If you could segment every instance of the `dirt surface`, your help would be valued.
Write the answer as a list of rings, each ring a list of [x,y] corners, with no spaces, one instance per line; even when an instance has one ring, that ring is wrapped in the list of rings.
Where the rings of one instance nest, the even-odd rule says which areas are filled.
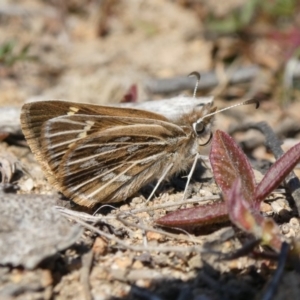
[[[252,24],[251,35],[225,34],[215,35],[208,31],[207,22],[211,14],[220,17],[228,15],[248,1],[232,0],[222,4],[218,1],[96,1],[89,0],[47,1],[29,0],[19,1],[7,0],[0,3],[0,177],[1,181],[0,208],[1,219],[0,232],[0,299],[261,299],[266,296],[278,264],[278,259],[258,258],[252,253],[230,260],[220,260],[220,253],[234,253],[249,240],[228,222],[204,228],[196,228],[166,230],[155,225],[155,219],[175,210],[211,203],[220,197],[220,191],[215,182],[206,157],[197,168],[188,190],[187,200],[182,201],[187,174],[180,174],[161,185],[150,202],[145,203],[155,184],[142,188],[140,192],[123,202],[111,205],[100,205],[91,211],[71,203],[48,183],[40,167],[27,145],[21,131],[19,117],[21,106],[26,102],[49,99],[60,99],[104,105],[113,105],[122,101],[132,85],[137,86],[137,99],[131,97],[130,102],[140,102],[169,98],[181,94],[192,95],[194,82],[169,92],[164,79],[169,79],[178,87],[192,71],[199,71],[204,79],[198,90],[197,96],[215,96],[215,105],[222,108],[255,96],[262,100],[258,110],[252,105],[232,109],[215,117],[214,127],[231,133],[251,159],[258,180],[275,159],[272,153],[265,146],[265,137],[256,130],[248,130],[247,124],[265,121],[270,125],[283,143],[284,152],[299,142],[300,120],[299,90],[283,83],[288,59],[283,55],[289,46],[282,47],[281,39],[266,39],[267,34],[276,26],[264,16]],[[296,212],[290,206],[291,198],[288,192],[271,195],[261,208],[265,215],[274,217],[284,235],[289,238],[298,236],[300,227]],[[290,265],[283,273],[272,299],[297,298],[299,294],[299,274]],[[236,84],[230,84],[231,75],[254,66],[255,73],[244,80],[239,77]],[[218,83],[205,85],[211,71]],[[158,81],[164,88],[158,94],[154,87]],[[208,156],[209,145],[199,154]]]

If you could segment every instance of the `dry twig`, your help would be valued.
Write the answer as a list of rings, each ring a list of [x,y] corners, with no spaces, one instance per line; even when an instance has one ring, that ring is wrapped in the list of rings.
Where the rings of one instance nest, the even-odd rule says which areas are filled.
[[[88,300],[92,300],[93,298],[91,292],[89,277],[91,268],[92,267],[93,257],[93,251],[89,251],[89,252],[83,255],[82,258],[82,267],[80,271],[80,281],[83,287],[84,297],[84,299]]]

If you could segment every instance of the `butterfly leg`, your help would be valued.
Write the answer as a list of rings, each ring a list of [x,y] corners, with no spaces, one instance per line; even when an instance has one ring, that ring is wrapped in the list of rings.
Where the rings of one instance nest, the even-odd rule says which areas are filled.
[[[173,166],[173,163],[171,163],[165,170],[162,175],[159,179],[153,190],[150,195],[146,201],[147,204],[152,197],[160,184],[164,179],[170,170]]]
[[[185,200],[187,192],[188,187],[193,174],[198,160],[199,156],[198,152],[195,156],[195,158],[192,166],[188,176],[187,178],[187,182],[185,188],[183,196],[183,199],[181,200]]]

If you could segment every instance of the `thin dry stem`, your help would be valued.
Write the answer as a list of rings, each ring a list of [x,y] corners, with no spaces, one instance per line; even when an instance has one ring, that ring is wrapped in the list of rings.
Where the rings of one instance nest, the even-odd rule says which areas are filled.
[[[173,246],[175,247],[169,246],[151,246],[149,245],[146,247],[140,245],[136,246],[131,245],[114,236],[114,235],[109,234],[75,217],[71,217],[71,219],[86,228],[108,239],[109,240],[114,242],[120,246],[128,250],[139,252],[166,252],[164,253],[171,252],[175,252],[184,253],[184,254],[196,252],[197,253],[214,253],[213,251],[206,249],[203,248],[205,247],[199,246],[189,246],[185,247],[181,246]]]

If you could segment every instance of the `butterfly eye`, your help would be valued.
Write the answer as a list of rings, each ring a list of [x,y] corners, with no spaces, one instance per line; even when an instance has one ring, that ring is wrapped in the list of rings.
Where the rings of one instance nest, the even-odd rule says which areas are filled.
[[[205,130],[205,126],[203,122],[198,122],[200,123],[195,123],[194,126],[194,130],[197,135],[198,136],[202,134],[202,132],[203,134]]]

